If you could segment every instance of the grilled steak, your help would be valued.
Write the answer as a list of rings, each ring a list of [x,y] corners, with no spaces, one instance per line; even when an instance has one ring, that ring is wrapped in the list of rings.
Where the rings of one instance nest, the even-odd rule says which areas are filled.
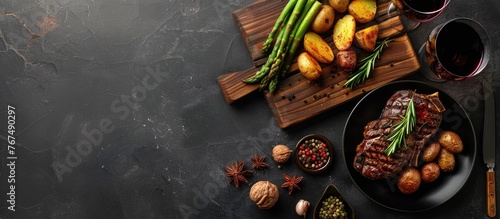
[[[411,90],[400,90],[393,94],[386,104],[379,118],[370,122],[365,126],[363,135],[364,139],[357,147],[353,167],[364,176],[372,180],[382,179],[394,176],[400,172],[403,168],[409,165],[416,165],[421,151],[426,142],[437,132],[442,119],[442,113],[445,109],[439,99],[437,92],[429,95],[416,93]],[[402,117],[406,112],[409,101],[413,97],[417,120],[412,132],[406,137],[406,148],[402,146],[391,156],[387,156],[384,150],[389,146],[390,142],[387,137],[392,130],[394,125],[401,121]]]

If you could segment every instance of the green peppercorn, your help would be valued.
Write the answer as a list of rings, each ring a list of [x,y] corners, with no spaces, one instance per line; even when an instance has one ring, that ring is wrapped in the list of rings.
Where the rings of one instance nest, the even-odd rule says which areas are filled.
[[[329,197],[325,199],[322,203],[322,207],[320,209],[319,218],[324,219],[332,219],[345,217],[347,216],[347,212],[345,210],[343,202],[337,197],[333,196],[329,196]]]

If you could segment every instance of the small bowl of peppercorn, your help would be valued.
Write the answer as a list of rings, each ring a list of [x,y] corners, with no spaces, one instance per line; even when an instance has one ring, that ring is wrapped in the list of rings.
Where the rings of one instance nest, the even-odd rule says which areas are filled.
[[[294,158],[297,165],[302,171],[313,174],[317,174],[325,172],[328,169],[332,162],[333,156],[333,147],[329,139],[322,135],[318,134],[309,134],[301,139],[297,144],[294,150]]]
[[[321,197],[318,201],[315,207],[314,212],[313,218],[318,219],[355,219],[355,214],[353,209],[348,202],[344,199],[339,191],[333,184],[329,184],[325,189]]]

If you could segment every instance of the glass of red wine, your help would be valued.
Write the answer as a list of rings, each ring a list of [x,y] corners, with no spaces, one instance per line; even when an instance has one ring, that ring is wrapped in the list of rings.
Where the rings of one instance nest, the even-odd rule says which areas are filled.
[[[413,30],[418,27],[421,22],[426,22],[431,20],[435,18],[442,13],[445,7],[449,4],[450,0],[391,0],[387,12],[389,17],[392,17],[395,13],[403,15],[401,19],[405,30],[400,30],[407,32]]]
[[[480,23],[472,19],[463,17],[459,17],[448,21],[434,28],[431,32],[426,42],[419,50],[419,55],[422,66],[420,70],[423,75],[430,80],[436,82],[442,82],[450,80],[461,80],[472,77],[480,73],[486,66],[490,57],[490,39],[486,31]]]

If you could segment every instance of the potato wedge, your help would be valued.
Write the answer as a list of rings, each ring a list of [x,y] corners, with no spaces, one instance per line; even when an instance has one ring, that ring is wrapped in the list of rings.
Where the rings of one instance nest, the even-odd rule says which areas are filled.
[[[324,33],[326,32],[332,27],[335,20],[335,12],[333,8],[329,5],[324,4],[326,5],[322,5],[321,9],[318,13],[313,21],[312,20],[311,28],[314,32],[319,33]]]
[[[318,62],[323,63],[331,63],[334,59],[334,55],[332,49],[324,39],[319,35],[313,32],[307,32],[304,36],[303,40],[304,48],[309,54],[315,58]]]
[[[297,63],[299,70],[304,77],[310,80],[314,80],[318,79],[321,75],[322,71],[322,69],[320,65],[316,60],[315,58],[311,56],[308,52],[303,52],[298,56],[297,61]]]
[[[370,52],[374,51],[378,37],[378,34],[379,30],[378,25],[373,25],[358,31],[355,34],[355,41],[357,46],[362,49],[366,51]]]
[[[356,22],[353,16],[349,14],[347,14],[338,20],[334,27],[333,36],[333,40],[334,44],[338,50],[344,50],[348,49],[352,45],[354,36],[356,31]]]
[[[374,19],[377,9],[376,0],[352,0],[348,7],[348,13],[354,17],[356,21],[357,22],[362,23],[366,23]]]
[[[329,3],[335,11],[342,13],[346,12],[349,4],[349,0],[329,0]]]

